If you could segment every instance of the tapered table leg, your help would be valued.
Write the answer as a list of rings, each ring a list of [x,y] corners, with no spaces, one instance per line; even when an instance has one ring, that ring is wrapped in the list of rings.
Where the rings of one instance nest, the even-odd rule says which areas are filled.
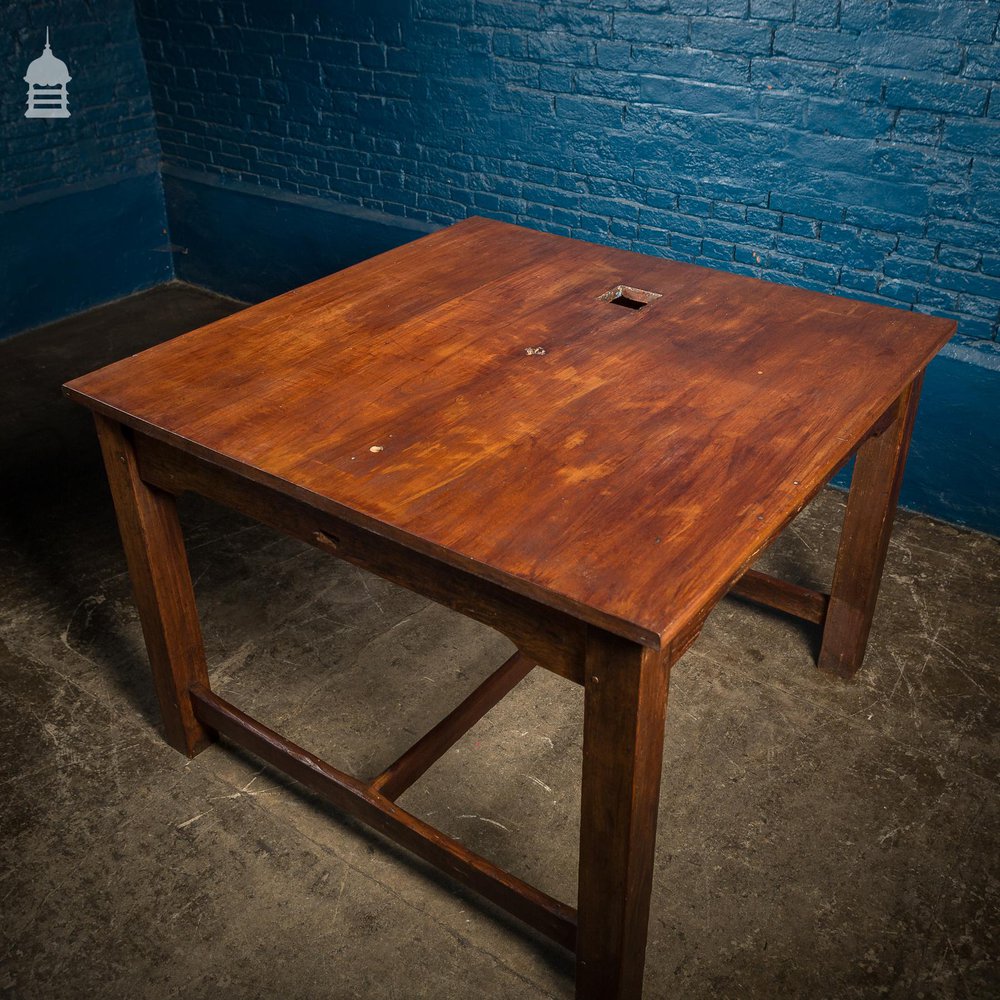
[[[894,405],[893,419],[883,432],[867,440],[857,452],[818,663],[821,668],[845,678],[853,676],[863,661],[884,565],[918,401],[922,377],[921,373],[901,395]]]
[[[660,654],[594,628],[589,632],[586,657],[584,743],[578,910],[576,997],[580,1000],[637,1000],[641,995],[657,817],[669,667]]]
[[[188,691],[194,683],[209,686],[204,650],[184,544],[173,495],[146,484],[138,474],[136,458],[128,433],[120,424],[96,413],[95,418],[136,602],[147,647],[166,738],[171,746],[191,757],[203,749],[215,736],[196,719]]]

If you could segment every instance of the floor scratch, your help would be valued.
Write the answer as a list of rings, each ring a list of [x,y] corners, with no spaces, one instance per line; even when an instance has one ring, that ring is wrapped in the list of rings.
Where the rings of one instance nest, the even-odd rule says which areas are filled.
[[[459,819],[474,819],[495,826],[508,832],[510,832],[509,828],[497,821],[475,814],[462,814],[457,817]]]

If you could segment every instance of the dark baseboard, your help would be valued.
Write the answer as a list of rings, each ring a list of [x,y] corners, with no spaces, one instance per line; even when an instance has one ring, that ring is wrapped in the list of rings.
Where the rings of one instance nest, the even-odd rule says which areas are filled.
[[[168,172],[163,176],[178,278],[251,303],[261,301],[413,240],[434,227],[314,198],[292,197],[263,189],[221,183]]]
[[[0,338],[42,325],[163,282],[174,276],[160,174],[152,173],[91,186],[0,212],[0,286],[5,300],[0,311]]]

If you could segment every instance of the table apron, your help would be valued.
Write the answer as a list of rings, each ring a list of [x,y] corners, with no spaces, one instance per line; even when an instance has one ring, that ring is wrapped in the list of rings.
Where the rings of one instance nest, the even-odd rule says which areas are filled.
[[[413,550],[401,544],[133,430],[132,438],[141,478],[150,485],[175,494],[194,492],[478,621],[504,634],[526,655],[551,672],[582,684],[587,625],[564,613]]]

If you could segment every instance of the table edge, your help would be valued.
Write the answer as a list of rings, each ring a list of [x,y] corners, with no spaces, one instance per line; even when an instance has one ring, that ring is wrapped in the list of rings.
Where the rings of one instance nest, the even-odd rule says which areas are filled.
[[[201,460],[412,549],[440,563],[467,572],[517,594],[642,645],[661,651],[702,621],[741,576],[851,456],[875,422],[883,415],[885,408],[870,407],[860,428],[845,437],[845,444],[829,467],[804,488],[794,503],[759,536],[728,573],[702,588],[699,595],[678,608],[660,627],[604,611],[474,559],[292,483],[139,418],[75,387],[91,373],[86,373],[63,384],[62,391],[72,401]],[[935,316],[947,322],[934,346],[918,355],[905,382],[886,404],[890,406],[905,387],[923,371],[957,330],[957,321]]]
[[[544,606],[564,613],[586,624],[593,625],[650,648],[661,649],[663,636],[657,630],[634,621],[602,611],[438,545],[411,532],[401,529],[226,455],[206,448],[187,438],[156,426],[74,388],[71,382],[62,386],[64,394],[72,401],[178,450],[349,523],[411,549],[444,565],[467,572]]]

